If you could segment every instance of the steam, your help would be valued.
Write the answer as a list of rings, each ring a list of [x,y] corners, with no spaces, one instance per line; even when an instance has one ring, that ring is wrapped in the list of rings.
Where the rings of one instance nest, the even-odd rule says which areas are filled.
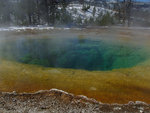
[[[128,29],[122,28],[112,28],[90,29],[82,29],[82,31],[74,29],[55,29],[47,30],[43,30],[36,28],[26,29],[22,28],[16,29],[12,31],[1,31],[0,54],[1,58],[29,64],[33,64],[40,65],[48,67],[56,67],[81,69],[94,70],[94,69],[99,70],[104,70],[125,67],[131,67],[147,59],[148,57],[148,52],[145,52],[145,47],[147,40],[146,36],[143,37],[143,30],[148,37],[149,29],[136,29],[132,28]],[[125,63],[121,60],[124,59]]]

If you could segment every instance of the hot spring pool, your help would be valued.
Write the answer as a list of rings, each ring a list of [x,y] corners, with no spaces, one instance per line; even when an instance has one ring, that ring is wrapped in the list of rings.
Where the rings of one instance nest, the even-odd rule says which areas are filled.
[[[98,100],[105,103],[127,103],[130,101],[142,101],[150,103],[150,38],[149,29],[134,29],[116,28],[110,29],[105,28],[103,29],[83,29],[77,30],[73,29],[65,30],[61,29],[45,30],[27,29],[23,30],[7,31],[0,32],[0,91],[5,92],[15,91],[20,92],[34,92],[40,90],[48,90],[52,88],[56,88],[78,95],[84,95]]]
[[[108,35],[104,36],[98,35],[94,35],[90,34],[90,35],[78,33],[72,33],[72,34],[65,31],[66,33],[58,32],[60,33],[54,34],[48,33],[45,35],[36,34],[21,35],[17,35],[14,39],[13,37],[15,36],[11,36],[6,38],[2,38],[0,42],[0,54],[1,58],[7,59],[10,60],[15,60],[15,61],[27,64],[31,64],[40,65],[45,67],[64,68],[80,69],[91,70],[109,70],[123,68],[127,68],[135,66],[144,61],[147,60],[148,55],[144,48],[144,47],[134,44],[129,41],[128,42],[119,40],[113,36],[112,37]]]

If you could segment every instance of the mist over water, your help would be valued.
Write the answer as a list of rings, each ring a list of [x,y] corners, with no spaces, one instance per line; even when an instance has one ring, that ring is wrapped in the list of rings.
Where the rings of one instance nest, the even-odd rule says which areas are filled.
[[[29,104],[36,98],[34,97],[27,100],[25,95],[30,96],[30,94],[40,90],[38,93],[40,97],[43,95],[45,99],[52,96],[46,93],[46,98],[41,92],[41,90],[49,90],[53,88],[68,92],[74,95],[84,95],[90,98],[93,98],[103,103],[113,103],[124,104],[130,101],[129,106],[135,102],[139,108],[138,112],[144,112],[144,108],[140,107],[139,102],[143,106],[143,102],[150,103],[150,20],[150,2],[146,2],[146,0],[68,0],[0,0],[0,95],[4,96],[3,102],[0,102],[0,112],[4,108],[8,112],[17,110],[14,105],[23,105],[23,111],[33,111],[25,107],[24,99]],[[86,104],[88,99],[84,97],[80,96],[73,98],[69,95],[69,99],[66,94],[55,92],[53,96],[60,97],[62,102],[57,106],[59,106],[56,111],[59,111],[60,105],[64,103],[73,101],[77,102],[75,98],[83,98],[83,101],[78,102],[84,107],[88,107]],[[41,99],[35,103],[35,110],[42,111],[57,107],[55,105],[49,107],[45,104],[41,105],[42,100]],[[128,112],[127,105],[118,107],[113,104],[113,110],[117,112],[126,109]],[[22,101],[17,101],[18,95],[14,102],[13,98],[16,94],[26,92],[26,94],[20,95]],[[10,99],[6,98],[4,92],[13,92],[11,95],[13,103]],[[92,110],[96,108],[96,112],[101,110],[96,107],[90,106]],[[40,109],[36,108],[38,103],[40,103]],[[52,104],[57,103],[54,98]],[[74,111],[79,108],[75,105]],[[103,104],[107,106],[106,109],[111,105]],[[7,104],[12,104],[12,106],[8,106]],[[134,105],[132,109],[136,109]]]
[[[103,36],[97,35],[99,36],[93,35],[81,35],[73,33],[72,34],[66,33],[67,34],[60,32],[62,33],[53,34],[49,34],[49,33],[43,36],[38,34],[30,35],[17,35],[14,39],[14,36],[12,35],[6,38],[1,38],[0,45],[0,54],[1,58],[9,60],[11,60],[23,63],[28,64],[40,65],[46,67],[67,68],[79,69],[94,70],[109,70],[121,68],[125,68],[132,67],[146,60],[147,58],[146,53],[143,48],[129,43],[116,43],[116,39],[112,39],[115,41],[102,40]]]
[[[24,29],[4,31],[0,31],[0,92],[10,92],[14,91],[22,93],[23,92],[28,92],[32,93],[40,90],[48,90],[52,88],[60,89],[77,95],[85,95],[88,97],[97,99],[99,101],[106,103],[127,103],[130,101],[137,101],[137,100],[149,103],[150,99],[149,94],[150,84],[149,79],[150,81],[150,48],[149,29],[133,28],[112,28],[101,28],[97,29],[54,29],[44,29],[40,30],[36,29]]]

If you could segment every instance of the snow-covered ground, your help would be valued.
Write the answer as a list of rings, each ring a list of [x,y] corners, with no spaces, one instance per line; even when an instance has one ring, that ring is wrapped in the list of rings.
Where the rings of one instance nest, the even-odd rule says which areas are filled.
[[[86,19],[87,21],[91,19],[89,18],[93,18],[94,20],[98,17],[102,17],[104,15],[108,13],[111,15],[114,15],[116,12],[112,10],[101,7],[95,6],[90,6],[88,10],[87,11],[83,11],[83,5],[81,4],[72,4],[68,5],[66,9],[69,14],[72,15],[74,21],[75,20],[76,20],[80,18],[82,21],[83,23]],[[87,6],[88,8],[88,5],[84,5]],[[61,7],[60,8],[61,10]]]
[[[77,28],[73,27],[75,28],[63,27],[48,27],[42,26],[30,27],[32,26],[28,27],[25,26],[21,27],[17,26],[13,26],[11,27],[0,27],[0,31],[16,31],[20,32],[18,31],[32,30],[54,30],[52,29],[57,30],[70,30],[68,29],[80,30],[84,28],[79,28],[75,27]],[[143,30],[141,29],[146,30],[150,30],[150,27],[127,27],[130,29],[140,29]],[[110,28],[119,29],[123,28],[124,27],[117,26],[113,26]],[[108,28],[108,26],[102,26],[100,27],[96,27],[100,29],[101,28]]]
[[[61,29],[66,30],[71,28],[63,27],[64,28],[58,27],[48,27],[42,26],[30,27],[32,26],[28,27],[24,26],[22,27],[14,26],[12,27],[0,27],[0,31],[18,31],[29,30],[27,29],[32,30],[48,30],[57,29]]]
[[[101,15],[105,15],[107,12],[111,14],[114,14],[115,12],[111,10],[100,7],[93,6],[89,6],[91,7],[86,11],[83,11],[82,8],[83,6],[80,4],[71,4],[67,7],[67,11],[71,13],[74,18],[76,18],[81,17],[84,21],[85,19],[89,20],[91,18],[98,17],[101,13]],[[95,14],[93,14],[94,8],[95,7]]]

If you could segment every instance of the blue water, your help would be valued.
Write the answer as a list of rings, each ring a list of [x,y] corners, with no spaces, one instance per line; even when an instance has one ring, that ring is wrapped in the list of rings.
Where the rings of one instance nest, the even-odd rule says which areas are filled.
[[[69,37],[63,38],[61,37],[56,39],[54,38],[30,38],[20,37],[20,38],[15,40],[15,39],[10,41],[6,40],[1,43],[0,52],[0,56],[3,58],[10,60],[15,60],[15,61],[24,63],[29,64],[40,65],[46,67],[52,67],[80,69],[93,70],[109,70],[121,68],[125,68],[132,67],[136,65],[145,60],[146,60],[146,57],[143,49],[139,47],[128,44],[128,45],[120,43],[109,42],[102,40],[95,40],[89,37],[83,37],[85,38],[78,36],[80,37],[67,38]]]

